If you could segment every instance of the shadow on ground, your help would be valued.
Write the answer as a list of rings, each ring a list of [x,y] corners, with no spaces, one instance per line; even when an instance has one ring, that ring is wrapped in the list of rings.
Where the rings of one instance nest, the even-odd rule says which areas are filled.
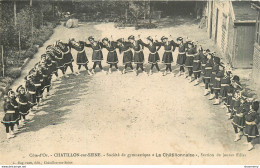
[[[88,89],[86,86],[89,81],[90,81],[90,77],[86,75],[86,71],[84,71],[78,76],[72,75],[71,74],[69,78],[64,78],[56,83],[54,82],[53,86],[54,84],[53,90],[50,91],[53,93],[49,98],[44,100],[39,108],[35,113],[35,116],[26,125],[26,129],[17,134],[21,134],[25,132],[37,131],[51,125],[57,125],[63,123],[67,120],[64,116],[69,113],[73,112],[74,111],[68,108],[72,106],[79,103],[81,99],[82,93],[86,92]]]

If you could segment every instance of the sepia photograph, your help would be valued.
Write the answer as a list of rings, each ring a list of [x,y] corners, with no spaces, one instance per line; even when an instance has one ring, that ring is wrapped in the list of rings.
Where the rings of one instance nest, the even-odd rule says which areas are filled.
[[[1,168],[5,168],[16,165],[24,168],[28,166],[47,166],[108,165],[237,165],[259,168],[260,163],[260,112],[259,108],[260,94],[260,1],[205,0],[201,1],[173,0],[26,0],[0,0],[0,163]]]

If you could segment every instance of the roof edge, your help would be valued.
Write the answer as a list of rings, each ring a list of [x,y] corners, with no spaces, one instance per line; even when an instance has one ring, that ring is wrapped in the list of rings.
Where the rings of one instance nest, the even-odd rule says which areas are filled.
[[[254,3],[251,3],[251,7],[255,8],[260,9],[260,6]]]

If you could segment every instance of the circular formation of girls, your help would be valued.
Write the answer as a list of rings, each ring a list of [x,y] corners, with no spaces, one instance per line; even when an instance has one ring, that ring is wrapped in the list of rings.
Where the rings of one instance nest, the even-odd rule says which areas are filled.
[[[178,50],[177,64],[179,65],[179,77],[187,78],[189,82],[194,82],[195,87],[200,83],[205,89],[204,96],[209,95],[209,100],[215,99],[214,105],[218,105],[223,102],[223,106],[226,110],[228,117],[232,122],[235,134],[235,142],[240,140],[244,136],[247,138],[248,150],[254,149],[254,141],[259,135],[257,126],[260,120],[257,112],[259,108],[259,102],[253,99],[244,96],[244,90],[240,83],[239,77],[231,74],[231,68],[225,66],[215,54],[208,49],[204,50],[192,41],[185,40],[181,37],[177,37],[176,41],[163,36],[160,41],[154,40],[151,36],[147,37],[147,44],[140,39],[140,34],[136,39],[132,34],[126,41],[122,38],[115,41],[104,38],[100,41],[96,41],[92,36],[88,38],[88,42],[71,39],[67,43],[60,41],[46,47],[46,53],[41,55],[41,60],[31,69],[29,73],[25,78],[25,85],[18,87],[15,91],[9,89],[5,97],[4,107],[5,115],[2,122],[5,126],[8,139],[15,137],[15,133],[19,131],[27,123],[26,116],[29,112],[33,115],[35,110],[37,110],[41,103],[49,94],[51,84],[52,76],[55,75],[59,81],[58,70],[62,72],[64,78],[69,77],[66,73],[69,66],[73,74],[78,75],[82,66],[84,66],[88,75],[94,75],[97,64],[103,73],[108,74],[112,73],[112,68],[115,67],[116,71],[120,73],[125,74],[128,68],[134,69],[132,63],[136,64],[135,74],[138,75],[139,67],[145,74],[144,65],[144,54],[143,50],[145,46],[149,50],[148,63],[151,65],[146,75],[152,75],[154,66],[160,72],[158,64],[160,58],[158,51],[163,46],[164,52],[162,59],[162,63],[166,65],[166,69],[163,73],[163,76],[167,75],[168,71],[173,74],[172,78],[177,76],[172,70],[173,57],[172,52]],[[92,56],[93,66],[92,70],[87,69],[89,61],[86,55],[85,47],[91,48],[93,52]],[[101,62],[103,59],[102,48],[108,51],[106,63],[110,65],[108,72],[103,70]],[[73,49],[77,51],[77,58],[76,62],[78,66],[78,72],[74,72],[72,63],[74,60],[71,51]],[[118,69],[118,53],[116,49],[123,55],[123,60],[124,68],[122,72]],[[185,70],[188,72],[186,76]],[[44,90],[46,92],[43,97]]]

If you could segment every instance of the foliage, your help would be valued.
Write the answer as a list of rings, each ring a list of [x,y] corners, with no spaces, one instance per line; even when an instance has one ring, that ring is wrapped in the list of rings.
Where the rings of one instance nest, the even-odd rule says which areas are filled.
[[[6,76],[7,76],[11,78],[15,79],[19,77],[20,77],[21,73],[21,69],[17,67],[11,67],[13,68],[8,68],[6,71]]]

